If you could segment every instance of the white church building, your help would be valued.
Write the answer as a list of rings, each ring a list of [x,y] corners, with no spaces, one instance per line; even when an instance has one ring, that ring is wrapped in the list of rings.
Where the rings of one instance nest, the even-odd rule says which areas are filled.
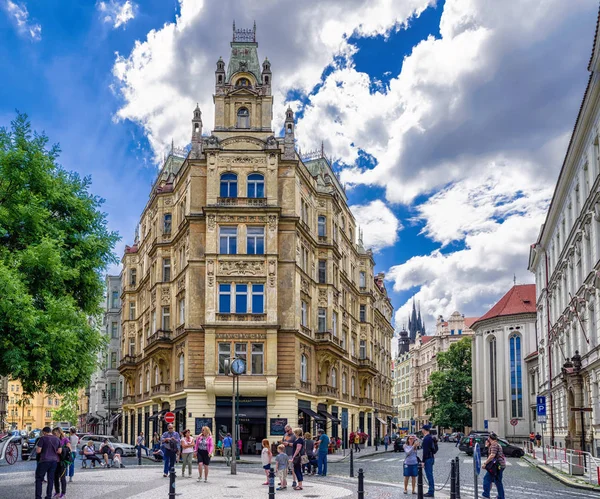
[[[473,388],[473,428],[477,430],[487,429],[511,440],[522,441],[534,428],[536,393],[537,389],[536,374],[527,372],[527,360],[535,356],[537,348],[535,322],[536,318],[536,296],[534,284],[514,285],[488,312],[474,322],[470,328],[474,331],[472,356]]]

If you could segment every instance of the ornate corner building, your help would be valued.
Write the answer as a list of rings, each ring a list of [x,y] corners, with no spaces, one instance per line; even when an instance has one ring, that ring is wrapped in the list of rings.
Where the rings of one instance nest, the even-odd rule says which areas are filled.
[[[119,369],[124,378],[123,425],[125,441],[131,442],[140,430],[149,435],[163,429],[162,416],[168,409],[176,413],[176,429],[189,428],[196,434],[204,424],[216,431],[231,431],[232,380],[224,373],[224,361],[235,356],[246,360],[246,374],[240,377],[240,428],[245,452],[263,438],[279,439],[285,422],[312,432],[320,425],[332,435],[342,437],[342,426],[365,431],[372,437],[383,436],[391,422],[391,370],[392,309],[381,274],[375,275],[372,251],[364,249],[343,188],[322,151],[301,155],[295,149],[295,124],[292,109],[286,111],[283,137],[275,137],[271,128],[273,100],[271,93],[272,76],[269,59],[259,64],[255,29],[235,30],[228,64],[219,58],[215,75],[215,124],[211,136],[202,135],[202,114],[198,107],[193,111],[190,151],[173,149],[166,159],[140,220],[134,245],[126,248],[123,258],[122,289],[122,354]]]

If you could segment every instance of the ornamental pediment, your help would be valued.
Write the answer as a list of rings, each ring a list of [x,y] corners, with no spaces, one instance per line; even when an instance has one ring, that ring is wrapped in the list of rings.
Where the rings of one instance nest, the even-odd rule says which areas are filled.
[[[242,149],[247,150],[264,150],[267,146],[266,142],[260,139],[254,137],[246,136],[236,136],[223,139],[220,144],[223,150],[238,150]],[[262,158],[264,164],[264,158]]]

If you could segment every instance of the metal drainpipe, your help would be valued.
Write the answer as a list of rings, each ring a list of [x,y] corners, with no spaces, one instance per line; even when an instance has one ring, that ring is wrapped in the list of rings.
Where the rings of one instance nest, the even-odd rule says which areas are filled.
[[[549,386],[550,412],[551,445],[555,447],[554,418],[554,412],[552,388],[553,388],[552,365],[552,353],[550,347],[550,331],[551,327],[550,320],[550,305],[548,293],[548,258],[547,251],[544,250],[546,273],[545,271],[546,298],[547,320],[547,326],[548,330],[547,334],[548,352]]]

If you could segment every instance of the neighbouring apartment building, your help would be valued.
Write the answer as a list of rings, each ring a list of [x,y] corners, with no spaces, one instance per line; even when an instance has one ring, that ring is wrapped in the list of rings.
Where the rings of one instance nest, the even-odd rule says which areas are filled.
[[[176,430],[186,427],[197,433],[204,424],[216,432],[231,431],[232,379],[225,374],[225,359],[243,358],[247,370],[240,378],[240,428],[244,449],[263,438],[280,439],[286,422],[313,432],[318,425],[343,438],[342,422],[347,420],[347,432],[360,428],[374,438],[388,431],[393,413],[391,371],[392,308],[381,274],[375,275],[373,253],[364,248],[344,190],[323,151],[301,155],[295,149],[295,123],[292,109],[286,110],[283,137],[275,137],[272,128],[271,66],[268,58],[259,64],[255,30],[234,30],[229,62],[218,59],[215,75],[215,123],[211,136],[203,136],[200,108],[193,110],[190,152],[171,148],[142,214],[134,244],[124,251],[122,277],[122,330],[120,371],[124,378],[124,440],[132,442],[140,429],[148,435],[162,427],[165,411],[176,413]]]
[[[410,370],[411,366],[410,339],[409,332],[403,329],[399,334],[397,355],[393,367],[393,380],[394,392],[393,394],[397,431],[403,434],[408,432],[413,431],[414,421],[414,411],[411,398],[411,374]]]
[[[537,351],[535,324],[536,320],[535,284],[514,285],[489,311],[472,324],[474,334],[472,356],[473,429],[495,431],[499,436],[520,442],[527,438],[531,431],[537,432],[542,429],[535,426],[536,416],[537,367],[535,363]]]
[[[51,426],[55,422],[53,416],[53,410],[59,408],[61,403],[61,396],[39,392],[30,395],[23,393],[23,389],[19,380],[14,380],[8,379],[7,425],[9,429],[27,430],[40,429],[46,426]]]
[[[418,430],[425,424],[429,422],[429,417],[426,412],[431,405],[430,401],[425,398],[425,393],[428,387],[431,373],[437,370],[437,362],[436,357],[438,353],[447,351],[452,343],[459,341],[464,337],[470,336],[474,333],[470,328],[476,318],[468,318],[456,311],[450,317],[447,322],[441,315],[437,318],[435,334],[430,336],[423,335],[417,337],[415,342],[410,347],[411,364],[410,373],[410,383],[415,425],[414,431]]]
[[[580,451],[584,435],[586,449],[597,455],[600,448],[600,336],[598,328],[600,304],[600,171],[600,39],[597,30],[588,69],[590,75],[549,209],[537,240],[530,248],[529,270],[535,274],[537,297],[538,362],[540,377],[539,395],[545,396],[547,407],[546,441]],[[592,409],[584,413],[583,426],[580,413],[573,410],[581,408]]]
[[[88,389],[86,390],[88,411],[85,424],[82,429],[94,433],[117,436],[122,434],[121,427],[121,413],[123,386],[123,379],[119,372],[119,364],[121,356],[121,277],[107,275],[105,282],[106,295],[103,306],[104,314],[101,329],[107,341],[107,347],[98,354],[98,368],[92,376]]]

